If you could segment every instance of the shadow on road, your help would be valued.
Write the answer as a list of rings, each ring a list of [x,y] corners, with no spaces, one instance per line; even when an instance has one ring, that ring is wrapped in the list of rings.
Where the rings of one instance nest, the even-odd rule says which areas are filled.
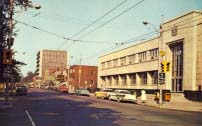
[[[59,95],[54,92],[31,92],[26,96],[13,96],[15,99],[14,104],[15,105],[11,108],[0,110],[0,124],[3,124],[3,126],[29,126],[31,123],[25,113],[25,110],[28,110],[33,119],[33,120],[36,124],[36,126],[118,126],[120,125],[116,122],[120,119],[120,113],[107,108],[99,108],[90,106],[92,103],[89,101],[79,101],[63,98],[64,94],[59,94]],[[65,95],[65,97],[69,97],[67,96]]]

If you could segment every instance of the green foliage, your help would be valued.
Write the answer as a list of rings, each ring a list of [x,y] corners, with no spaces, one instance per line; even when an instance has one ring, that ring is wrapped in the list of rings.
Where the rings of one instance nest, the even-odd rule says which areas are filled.
[[[10,0],[0,0],[0,79],[2,79],[3,65],[2,66],[3,58],[3,49],[6,48],[7,44],[6,43],[9,32],[10,32],[9,27],[9,21],[14,14],[13,12],[15,12],[14,9],[16,8],[20,8],[25,10],[29,7],[31,7],[32,2],[29,0],[13,0],[13,11],[11,11],[11,5]],[[11,74],[13,74],[16,81],[20,81],[22,74],[21,76],[20,70],[20,66],[25,65],[23,62],[20,62],[16,60],[13,60],[13,66],[12,64],[13,71],[12,69],[13,73]],[[14,30],[13,35],[14,36],[18,35],[17,34]]]
[[[34,76],[36,76],[36,74],[32,73],[34,72],[29,71],[26,76],[22,78],[21,82],[29,83],[33,81]]]
[[[14,78],[16,82],[20,82],[22,77],[21,71],[20,67],[27,64],[24,63],[19,61],[18,61],[14,59],[13,60],[12,69],[12,73]]]

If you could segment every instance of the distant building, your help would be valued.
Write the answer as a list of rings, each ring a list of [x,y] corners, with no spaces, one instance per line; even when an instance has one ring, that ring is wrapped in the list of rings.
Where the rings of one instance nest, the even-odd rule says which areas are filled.
[[[74,66],[70,66],[69,71],[69,86],[70,90],[74,91],[78,88],[87,88],[91,90],[95,90],[95,89],[97,86],[97,75],[98,67],[96,66],[77,65],[72,65]]]
[[[168,21],[162,24],[160,29],[161,35],[159,38],[155,38],[132,46],[127,48],[110,53],[99,57],[98,84],[98,88],[106,88],[121,89],[138,90],[145,89],[148,91],[155,92],[155,90],[159,88],[158,77],[159,79],[158,73],[162,72],[161,64],[162,60],[168,62],[170,66],[168,72],[165,72],[165,84],[162,85],[163,90],[168,90],[171,92],[191,92],[202,91],[202,11],[193,11]],[[164,52],[165,56],[159,56],[164,54]]]
[[[66,69],[67,67],[67,53],[66,51],[52,50],[40,50],[37,54],[37,68],[36,72],[40,78],[41,78],[43,82],[44,81],[52,80],[54,77],[55,76],[54,73],[59,73],[56,71],[62,71]]]

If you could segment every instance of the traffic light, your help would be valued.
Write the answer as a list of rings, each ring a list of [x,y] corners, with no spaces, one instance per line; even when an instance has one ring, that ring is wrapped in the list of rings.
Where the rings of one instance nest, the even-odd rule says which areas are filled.
[[[170,70],[170,62],[167,62],[165,68],[166,66],[166,72],[169,72]]]
[[[162,61],[161,64],[161,72],[166,73],[164,72],[169,72],[170,70],[170,62],[166,61]]]
[[[165,73],[166,69],[165,71],[165,61],[162,61],[161,64],[161,72],[164,73]]]
[[[12,50],[6,49],[4,49],[3,52],[3,64],[10,65],[12,64]]]

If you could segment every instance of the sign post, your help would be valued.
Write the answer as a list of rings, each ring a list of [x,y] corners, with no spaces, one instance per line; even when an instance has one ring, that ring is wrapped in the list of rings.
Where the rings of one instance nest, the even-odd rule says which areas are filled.
[[[165,84],[165,73],[161,72],[160,74],[159,72],[159,84]]]
[[[8,102],[9,98],[9,86],[8,88],[9,84],[10,79],[11,81],[12,75],[12,71],[11,67],[12,63],[12,52],[9,50],[4,50],[4,54],[3,61],[4,66],[3,69],[4,67],[3,72],[3,77],[5,80],[6,85],[5,92],[5,105],[8,105],[9,104],[9,100]]]
[[[7,65],[4,65],[3,77],[6,81],[4,82],[6,82],[5,95],[5,105],[8,105],[10,103],[8,102],[9,96],[9,87],[8,89],[9,80],[11,79],[11,75],[12,71],[11,70],[11,66]]]

